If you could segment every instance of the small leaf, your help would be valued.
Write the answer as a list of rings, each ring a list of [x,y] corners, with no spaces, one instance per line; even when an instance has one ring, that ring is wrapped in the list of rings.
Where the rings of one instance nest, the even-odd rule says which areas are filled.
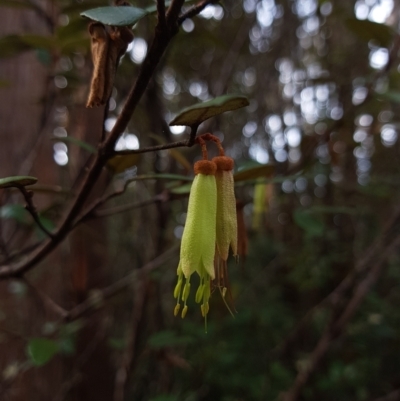
[[[66,143],[71,143],[80,147],[85,150],[86,150],[91,153],[96,153],[96,149],[91,145],[83,141],[77,139],[73,137],[68,136],[66,137],[56,137],[50,138],[54,141]]]
[[[67,24],[68,25],[63,26],[59,26],[56,31],[56,36],[59,41],[70,41],[72,37],[73,38],[79,33],[86,33],[88,24],[87,20],[77,17],[76,17]],[[87,4],[84,5],[87,7]]]
[[[138,164],[140,158],[140,154],[133,154],[129,155],[119,155],[115,156],[112,158],[107,162],[107,166],[116,174],[121,173],[130,168]]]
[[[28,45],[32,48],[37,48],[50,50],[54,48],[55,46],[55,42],[53,37],[51,36],[35,35],[28,34],[30,35],[21,35],[20,38],[24,43]]]
[[[395,35],[395,31],[390,27],[384,24],[374,22],[367,20],[359,20],[355,18],[351,18],[346,20],[346,24],[349,29],[361,39],[367,42],[371,40],[375,40],[379,45],[385,47],[389,47],[392,42]]]
[[[36,49],[35,53],[38,60],[41,63],[45,66],[49,67],[50,66],[52,57],[50,52],[48,50],[44,49]]]
[[[250,180],[262,177],[271,177],[274,173],[275,168],[271,165],[259,165],[257,166],[242,170],[234,174],[234,178],[235,182]]]
[[[76,344],[75,338],[71,337],[65,337],[61,339],[59,345],[59,351],[64,354],[67,355],[71,355],[75,353],[76,349]]]
[[[8,177],[0,179],[0,188],[6,188],[22,186],[27,186],[35,184],[38,180],[36,177],[26,176],[10,176],[12,177]]]
[[[178,187],[174,188],[170,190],[171,193],[177,195],[184,195],[189,194],[191,189],[192,183],[188,183]]]
[[[86,36],[82,35],[83,36],[74,37],[67,40],[63,39],[60,44],[60,49],[59,49],[62,54],[69,55],[74,52],[77,52],[77,50],[82,50],[89,49],[90,45],[90,41],[89,40]]]
[[[170,122],[169,126],[180,125],[192,126],[197,125],[206,120],[212,117],[223,113],[229,111],[235,110],[249,105],[249,101],[246,97],[237,95],[224,95],[202,103],[196,104],[183,110]]]
[[[300,209],[297,209],[294,213],[294,220],[298,226],[305,230],[308,235],[313,236],[321,236],[324,231],[324,226],[323,222],[319,218],[308,211]]]
[[[48,232],[52,232],[55,228],[56,227],[52,220],[49,219],[49,218],[39,215],[39,219],[42,225]],[[46,238],[48,236],[43,231],[38,225],[35,225],[35,229],[37,238],[40,240],[42,240]]]
[[[128,26],[136,24],[139,20],[148,15],[148,11],[146,10],[130,6],[111,6],[107,7],[101,7],[93,9],[88,10],[80,14],[82,16],[90,19],[96,21],[100,22],[107,25],[116,26]]]
[[[379,94],[377,94],[379,98],[390,101],[396,103],[400,103],[400,91],[387,91],[387,92]]]
[[[13,56],[30,49],[30,46],[23,42],[19,35],[8,35],[0,38],[0,58],[12,57]]]
[[[2,206],[0,209],[0,218],[5,219],[12,219],[16,221],[21,224],[28,225],[32,224],[31,223],[31,218],[29,213],[25,208],[25,207],[20,204],[9,204]]]
[[[54,38],[50,36],[36,35],[8,35],[0,38],[0,58],[4,58],[13,56],[25,51],[32,49],[45,49],[50,50],[54,48],[55,46]]]
[[[28,342],[27,349],[27,353],[30,358],[32,363],[37,366],[42,366],[52,359],[54,355],[58,352],[59,348],[57,343],[51,340],[44,338],[33,338]]]

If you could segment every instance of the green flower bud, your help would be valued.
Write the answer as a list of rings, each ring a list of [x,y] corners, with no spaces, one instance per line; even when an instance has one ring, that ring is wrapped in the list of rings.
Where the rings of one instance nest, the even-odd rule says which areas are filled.
[[[213,160],[217,166],[216,178],[217,192],[217,212],[216,235],[216,245],[218,253],[221,259],[225,261],[227,260],[229,253],[229,247],[231,247],[234,255],[237,256],[237,227],[236,204],[234,189],[234,181],[232,172],[233,168],[233,159],[225,156],[220,156],[213,158]]]

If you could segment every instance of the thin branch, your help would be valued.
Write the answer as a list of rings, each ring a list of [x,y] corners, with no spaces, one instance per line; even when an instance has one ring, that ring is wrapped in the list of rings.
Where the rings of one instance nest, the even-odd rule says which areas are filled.
[[[158,21],[157,28],[161,30],[162,32],[166,32],[167,30],[166,17],[165,0],[157,0],[157,17]]]
[[[15,185],[22,194],[26,202],[26,204],[25,208],[31,215],[35,222],[41,230],[51,238],[55,237],[54,236],[41,222],[35,206],[32,199],[33,197],[33,192],[27,190],[24,186],[20,185]]]
[[[387,247],[383,253],[379,255],[380,260],[373,265],[367,275],[358,285],[355,289],[353,297],[351,298],[341,315],[333,322],[327,325],[319,341],[311,354],[309,364],[307,368],[299,372],[292,386],[283,398],[283,401],[295,401],[299,398],[301,391],[317,368],[319,364],[324,357],[333,341],[342,334],[347,324],[354,315],[363,300],[372,286],[376,282],[383,270],[387,259],[400,244],[400,238],[398,235]],[[371,261],[367,264],[371,267]]]
[[[5,258],[2,262],[3,263],[9,263],[18,258],[19,258],[36,249],[41,245],[41,241],[38,241],[18,251],[13,254],[11,254]]]
[[[24,278],[23,277],[22,282],[28,286],[29,288],[48,309],[52,311],[59,317],[63,319],[64,319],[68,312],[63,308],[56,303],[46,294],[35,286],[29,281]]]
[[[128,155],[145,153],[159,151],[166,150],[179,147],[190,147],[194,145],[198,127],[200,125],[195,125],[191,127],[191,131],[189,135],[189,139],[187,140],[179,141],[167,144],[151,146],[139,149],[133,149],[117,151],[114,151],[114,155],[122,155],[120,156]]]
[[[122,187],[96,200],[83,211],[77,218],[74,225],[75,226],[91,217],[97,208],[103,205],[111,199],[124,193],[125,193],[127,188],[130,183],[139,179],[137,176],[133,178],[125,181]]]
[[[298,335],[316,311],[325,306],[329,306],[333,309],[343,302],[343,298],[360,276],[366,273],[365,272],[374,262],[379,263],[381,256],[384,252],[384,247],[392,241],[390,240],[396,236],[396,228],[400,223],[400,209],[398,209],[393,218],[387,222],[378,238],[372,243],[364,253],[362,258],[358,260],[355,266],[344,278],[331,293],[310,309],[299,321],[285,340],[271,351],[274,353],[284,353],[290,344],[296,339]]]
[[[177,31],[174,27],[177,23],[177,19],[184,0],[173,0],[167,14],[167,23],[170,28],[168,32],[163,32],[156,30],[153,41],[138,74],[136,81],[131,90],[119,116],[110,134],[103,143],[99,145],[98,152],[91,160],[89,167],[72,202],[70,207],[56,231],[51,238],[46,241],[36,250],[31,253],[26,259],[13,264],[0,266],[0,279],[4,279],[23,275],[54,250],[57,246],[68,234],[74,226],[75,219],[81,211],[84,204],[96,183],[101,172],[108,159],[114,155],[114,149],[116,142],[126,128],[162,57],[170,41]],[[180,146],[193,146],[194,140],[190,139],[187,143]]]
[[[134,293],[134,300],[132,309],[132,313],[130,321],[132,322],[132,327],[128,336],[127,345],[123,354],[121,365],[116,373],[115,384],[114,401],[123,401],[125,397],[125,391],[130,369],[135,356],[135,350],[137,342],[139,325],[143,314],[148,287],[148,278],[146,283],[144,276]]]
[[[131,203],[123,205],[97,211],[95,213],[87,217],[94,218],[105,217],[121,213],[146,206],[159,202],[165,202],[170,198],[163,193],[150,199],[138,202]]]
[[[158,151],[165,150],[173,148],[189,146],[188,144],[188,140],[182,140],[184,141],[180,141],[167,144],[159,145],[152,146],[139,149],[133,149],[117,151],[114,152],[114,155],[122,155],[120,156],[128,155],[145,153]]]
[[[187,19],[195,17],[197,15],[203,11],[208,5],[218,3],[219,0],[204,0],[201,2],[196,4],[191,7],[186,11],[179,16],[178,20],[178,24],[180,25]]]
[[[167,25],[170,30],[171,33],[174,34],[178,31],[178,17],[185,0],[172,0],[170,5],[166,13],[166,21]]]
[[[90,297],[80,304],[75,307],[66,314],[64,318],[65,321],[70,321],[78,319],[87,313],[104,305],[104,301],[118,294],[125,289],[130,287],[133,281],[142,279],[149,273],[162,265],[174,255],[179,248],[179,244],[172,247],[167,251],[142,267],[142,268],[135,270],[130,274],[111,285],[103,289],[96,292],[94,296]]]
[[[30,0],[32,1],[28,1],[29,6],[44,20],[52,33],[54,32],[54,27],[55,25],[52,18],[37,4],[34,1]]]

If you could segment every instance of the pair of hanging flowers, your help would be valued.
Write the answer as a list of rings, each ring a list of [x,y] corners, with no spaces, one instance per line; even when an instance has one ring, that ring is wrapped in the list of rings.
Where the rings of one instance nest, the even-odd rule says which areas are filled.
[[[187,216],[181,243],[180,260],[177,271],[178,279],[174,292],[174,296],[177,300],[174,313],[177,317],[183,303],[181,315],[184,319],[188,309],[187,302],[191,289],[190,279],[193,273],[197,273],[200,278],[200,282],[195,295],[195,301],[200,304],[202,316],[206,317],[209,310],[209,301],[211,294],[211,281],[216,279],[218,288],[222,288],[222,295],[225,296],[227,275],[226,264],[229,254],[229,247],[237,256],[237,230],[236,203],[234,191],[234,183],[232,171],[234,163],[232,159],[226,156],[218,138],[210,134],[205,134],[198,137],[196,141],[202,147],[203,160],[196,162],[194,166],[195,177],[190,192]],[[210,161],[207,154],[206,141],[213,141],[218,145],[219,155]]]

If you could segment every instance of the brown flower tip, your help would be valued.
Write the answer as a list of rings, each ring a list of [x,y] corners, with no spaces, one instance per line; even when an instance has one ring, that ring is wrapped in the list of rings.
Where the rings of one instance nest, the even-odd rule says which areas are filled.
[[[217,168],[218,170],[229,171],[233,170],[234,165],[234,161],[232,158],[225,156],[217,156],[219,157],[215,157],[211,160],[217,165]]]
[[[199,174],[208,175],[215,175],[217,168],[216,164],[212,161],[206,160],[199,160],[201,161],[197,161],[194,165],[194,169],[195,175]]]

